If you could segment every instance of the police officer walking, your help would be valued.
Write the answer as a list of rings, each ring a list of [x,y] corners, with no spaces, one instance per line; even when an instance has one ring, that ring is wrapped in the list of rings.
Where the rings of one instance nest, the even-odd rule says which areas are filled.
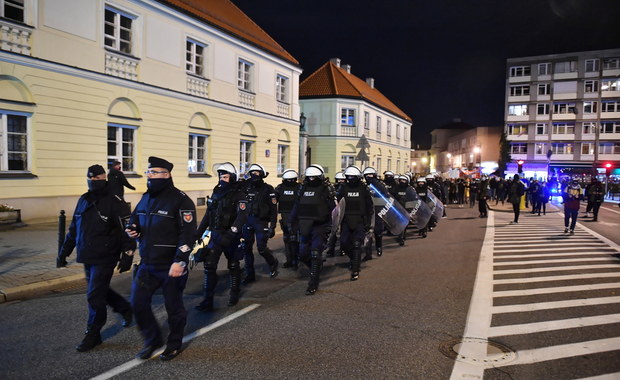
[[[121,162],[115,160],[109,170],[108,179],[109,185],[113,194],[117,195],[122,198],[124,197],[124,186],[132,190],[137,189],[129,183],[121,169]]]
[[[282,183],[277,186],[275,190],[278,202],[278,212],[280,215],[280,225],[283,232],[283,238],[285,249],[286,262],[282,266],[286,268],[298,269],[298,260],[299,244],[297,231],[289,231],[290,219],[290,214],[296,197],[301,185],[298,183],[298,175],[296,171],[292,169],[287,169],[282,174]]]
[[[382,256],[382,240],[384,228],[383,220],[378,215],[384,204],[374,201],[380,198],[379,192],[383,197],[389,197],[390,193],[383,183],[383,182],[378,179],[376,170],[371,167],[366,167],[363,172],[364,179],[370,188],[373,196],[374,212],[374,220],[375,222],[373,230],[374,235],[375,247],[377,256]],[[369,243],[366,247],[365,255],[362,261],[366,261],[372,259],[372,248]]]
[[[218,262],[223,252],[228,261],[228,267],[231,279],[230,284],[230,293],[228,306],[234,306],[239,302],[241,275],[240,261],[243,257],[244,252],[238,248],[242,229],[247,219],[247,201],[244,193],[237,182],[237,171],[233,164],[227,162],[217,166],[217,170],[219,181],[208,201],[206,213],[197,231],[197,236],[201,237],[207,229],[211,230],[210,240],[205,250],[204,265],[204,300],[195,308],[200,311],[209,312],[214,311],[214,297],[218,279],[217,272]]]
[[[58,255],[56,263],[57,267],[65,267],[67,258],[76,246],[77,248],[77,262],[84,264],[85,276],[87,284],[87,299],[89,312],[86,335],[80,344],[75,347],[78,352],[85,352],[102,343],[100,331],[106,323],[107,315],[107,304],[123,316],[123,327],[128,327],[132,321],[132,312],[129,302],[109,287],[115,266],[119,262],[118,268],[121,273],[130,269],[136,244],[123,233],[124,225],[130,215],[129,207],[120,197],[113,195],[107,181],[104,168],[100,165],[93,165],[88,168],[87,174],[89,191],[82,195],[78,200],[69,229]]]
[[[340,233],[340,226],[336,226],[337,230],[329,236],[327,253],[326,254],[327,257],[335,257],[335,251],[336,246]],[[342,171],[335,173],[334,180],[335,178],[334,191],[337,193],[342,186],[342,185],[346,183],[346,178],[343,172]],[[339,247],[340,255],[341,256],[345,255],[344,251]]]
[[[292,209],[290,217],[292,226],[290,230],[298,230],[300,235],[300,247],[299,260],[310,268],[310,279],[305,295],[314,295],[318,288],[323,259],[321,254],[326,245],[327,235],[335,231],[336,226],[332,226],[332,211],[336,206],[335,195],[331,186],[324,182],[324,170],[317,165],[311,165],[306,168],[304,181]]]
[[[595,177],[592,177],[592,181],[587,191],[588,202],[592,205],[593,217],[592,221],[594,222],[598,221],[598,215],[600,207],[604,200],[604,196],[605,192],[603,184]]]
[[[278,268],[279,262],[272,254],[267,245],[268,239],[275,237],[275,230],[277,219],[277,199],[274,187],[262,180],[269,175],[260,164],[253,164],[247,169],[250,177],[245,188],[247,196],[248,215],[246,223],[243,229],[242,235],[245,242],[244,266],[245,272],[244,285],[256,281],[255,275],[253,247],[255,240],[257,247],[258,253],[263,257],[269,266],[270,270],[270,277],[274,277],[278,275]]]
[[[138,239],[141,259],[132,287],[131,302],[139,329],[144,339],[144,347],[136,356],[140,359],[149,359],[157,349],[164,344],[161,332],[151,308],[151,299],[157,289],[162,289],[166,311],[168,316],[169,334],[167,340],[167,347],[160,356],[161,360],[167,361],[177,356],[180,352],[187,313],[183,303],[183,293],[188,277],[187,265],[190,251],[195,239],[196,225],[196,214],[195,205],[189,197],[174,186],[171,174],[173,164],[161,158],[152,156],[148,158],[149,168],[145,173],[147,177],[147,191],[136,206],[126,230],[130,237]]]
[[[417,179],[416,185],[414,189],[422,201],[428,204],[429,200],[427,195],[428,189],[426,184],[426,180],[423,176]],[[426,238],[429,227],[432,229],[432,224],[434,219],[434,215],[432,215],[428,222],[426,226],[419,230],[419,234],[422,238]]]
[[[341,224],[341,236],[340,238],[341,246],[348,255],[350,259],[351,267],[351,280],[354,281],[359,278],[362,251],[366,235],[370,231],[372,220],[374,216],[374,208],[370,191],[362,181],[362,172],[355,166],[350,166],[345,169],[344,174],[346,178],[346,183],[341,186],[337,194],[337,200],[345,199],[344,215]]]

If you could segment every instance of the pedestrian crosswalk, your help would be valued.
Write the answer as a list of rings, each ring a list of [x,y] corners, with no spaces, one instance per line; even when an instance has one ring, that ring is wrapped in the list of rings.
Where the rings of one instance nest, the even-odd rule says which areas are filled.
[[[481,339],[510,348],[510,355],[495,352],[487,347],[468,344],[466,339],[461,343],[451,379],[479,378],[505,378],[498,375],[507,373],[512,378],[576,379],[580,378],[603,379],[620,379],[620,246],[578,223],[574,236],[564,233],[563,219],[559,213],[543,217],[523,215],[518,224],[509,224],[512,213],[490,213],[481,254],[464,337]]]

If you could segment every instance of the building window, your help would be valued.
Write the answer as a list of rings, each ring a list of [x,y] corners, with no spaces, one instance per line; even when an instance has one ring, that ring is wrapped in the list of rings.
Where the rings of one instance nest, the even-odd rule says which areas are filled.
[[[276,80],[276,93],[277,101],[284,103],[289,103],[288,94],[288,78],[282,75],[277,75]]]
[[[583,102],[583,112],[586,114],[596,113],[597,111],[597,106],[598,102],[594,101]]]
[[[341,111],[341,126],[355,126],[355,109],[346,108],[342,108]]]
[[[603,101],[602,103],[601,112],[620,112],[620,100],[616,101]]]
[[[387,171],[391,171],[392,169],[392,162],[391,158],[388,158],[387,161]]]
[[[28,126],[29,116],[23,114],[3,113],[0,112],[0,143],[0,171],[29,171],[28,151],[29,139]]]
[[[398,123],[396,126],[396,138],[399,139],[400,139],[400,126]]]
[[[24,23],[24,0],[0,0],[0,17],[6,18],[12,20]]]
[[[522,86],[511,86],[510,89],[510,96],[525,96],[530,95],[530,87],[529,85],[526,85]]]
[[[551,150],[553,154],[572,154],[573,152],[573,144],[571,143],[551,143]]]
[[[253,64],[249,62],[239,58],[238,63],[238,88],[245,91],[252,92],[253,72]]]
[[[391,122],[389,119],[387,122],[386,134],[387,136],[391,136],[391,131],[392,133],[391,128],[392,130],[391,126]]]
[[[132,31],[132,26],[135,16],[127,14],[113,8],[106,7],[105,12],[105,46],[126,54],[132,54],[132,42],[133,38]]]
[[[538,66],[538,74],[539,76],[546,75],[550,75],[551,73],[551,64],[549,63],[539,63]]]
[[[598,80],[586,80],[584,83],[584,92],[587,93],[597,93],[598,91]]]
[[[581,146],[581,154],[584,155],[593,155],[594,153],[594,143],[582,143]]]
[[[510,67],[510,77],[520,77],[529,76],[530,74],[530,66],[512,66],[514,67]]]
[[[240,143],[240,163],[239,167],[240,173],[245,174],[252,162],[252,153],[253,141],[241,140]]]
[[[554,123],[552,133],[555,134],[574,134],[574,124],[566,123]]]
[[[547,135],[547,124],[545,123],[539,123],[537,124],[536,125],[536,134],[539,135]]]
[[[585,60],[585,72],[598,72],[599,70],[599,59],[587,59],[589,60]]]
[[[608,58],[604,59],[603,64],[603,69],[605,70],[616,69],[620,69],[620,57],[614,57],[612,58]]]
[[[549,104],[547,103],[540,103],[538,104],[537,105],[537,115],[548,115],[549,113]]]
[[[527,152],[527,144],[525,143],[512,143],[511,145],[511,149],[510,153],[513,154],[526,154]]]
[[[277,160],[277,174],[278,176],[282,175],[285,170],[287,169],[288,165],[288,156],[289,146],[280,144],[278,145]]]
[[[584,122],[582,125],[582,135],[584,135],[595,134],[596,124],[596,122]]]
[[[601,121],[601,133],[620,133],[620,121]]]
[[[538,84],[538,95],[550,95],[551,89],[550,91],[551,87],[550,83],[542,83]]]
[[[554,114],[574,114],[575,112],[575,103],[554,103],[553,110]]]
[[[382,131],[380,130],[382,129],[381,122],[382,122],[381,117],[377,116],[376,121],[376,130],[377,134],[381,134]]]
[[[367,131],[369,131],[370,125],[370,120],[369,122],[370,117],[369,112],[364,112],[364,129]]]
[[[527,134],[527,125],[522,124],[518,124],[514,125],[510,124],[509,126],[508,124],[508,135],[516,136],[520,136],[526,134]]]
[[[343,171],[348,167],[355,164],[355,156],[353,155],[341,155],[341,170],[343,170]]]
[[[515,104],[513,105],[509,105],[508,111],[508,115],[513,116],[524,116],[528,115],[528,105],[526,104]]]
[[[616,78],[612,79],[602,79],[601,82],[601,91],[620,91],[620,79]]]
[[[408,128],[406,127],[404,127],[403,135],[404,139],[404,141],[409,141],[409,137]]]
[[[601,142],[603,143],[599,143],[599,154],[620,154],[620,143],[618,142]]]
[[[206,45],[187,38],[186,45],[186,71],[191,74],[199,76],[204,76],[205,68],[205,57]]]
[[[576,72],[577,70],[577,61],[565,61],[563,62],[559,62],[555,63],[555,68],[554,72],[557,74],[558,73],[567,73]]]
[[[381,161],[382,161],[381,157],[377,157],[376,160],[376,168],[375,168],[377,172],[377,173],[381,173]]]
[[[128,172],[135,172],[135,132],[137,127],[133,126],[114,124],[108,124],[108,145],[107,149],[108,159],[108,163],[115,161],[121,162],[121,170]]]
[[[535,154],[538,155],[546,155],[547,153],[547,144],[545,143],[537,143],[534,145],[535,149]]]
[[[189,134],[188,153],[188,173],[206,173],[207,169],[207,140],[208,136],[193,134]]]

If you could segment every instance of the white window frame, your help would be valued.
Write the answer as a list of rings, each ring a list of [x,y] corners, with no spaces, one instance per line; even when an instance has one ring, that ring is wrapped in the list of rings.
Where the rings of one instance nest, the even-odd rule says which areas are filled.
[[[575,103],[570,102],[570,103],[559,102],[553,104],[553,113],[556,114],[568,114],[575,113]]]
[[[5,110],[0,110],[0,172],[30,172],[31,168],[31,118],[32,114]],[[9,150],[10,147],[8,143],[10,135],[24,135],[26,139],[25,144],[25,151],[15,151]],[[25,125],[26,129],[25,133],[21,132],[8,132],[8,120],[13,117],[25,118]],[[9,154],[16,154],[16,153],[24,156],[24,167],[20,169],[9,169]]]
[[[508,115],[513,116],[526,116],[529,114],[528,109],[528,105],[526,104],[510,104],[508,108]]]
[[[133,55],[134,35],[134,27],[137,16],[119,10],[119,9],[106,5],[104,13],[104,45],[108,48],[115,50],[128,55]],[[112,21],[108,21],[106,17],[109,12],[114,14]],[[111,26],[113,34],[108,34],[106,31],[106,26]],[[130,24],[129,28],[122,25],[124,20],[129,20]],[[129,33],[128,39],[123,37],[123,32]]]
[[[620,91],[620,78],[605,78],[601,80],[601,90],[602,92],[613,91]]]
[[[549,115],[549,111],[550,107],[549,108],[549,103],[538,103],[537,106],[537,115]]]
[[[137,150],[136,137],[136,131],[139,127],[132,125],[127,125],[115,123],[107,123],[107,143],[108,141],[107,154],[108,162],[118,161],[121,162],[121,169],[123,172],[136,173],[136,154]],[[130,144],[132,148],[131,150],[132,155],[123,155],[123,146],[126,144]],[[131,131],[131,141],[125,143],[123,133],[124,131]],[[110,128],[116,128],[115,135],[115,140],[109,140]],[[109,145],[113,141],[116,145],[114,154],[110,154]],[[126,160],[131,160],[130,166]]]
[[[534,145],[535,155],[546,155],[548,151],[547,144],[548,143],[535,143]]]
[[[341,157],[341,170],[343,171],[348,167],[354,165],[355,165],[355,155],[351,154],[342,154]]]
[[[348,127],[355,127],[356,125],[356,118],[355,111],[357,111],[353,108],[349,108],[343,107],[341,110],[341,126]]]
[[[584,82],[584,93],[598,93],[598,91],[599,85],[598,87],[599,81],[597,80],[587,80],[585,81]]]
[[[523,77],[528,76],[530,75],[531,67],[528,65],[524,66],[513,66],[509,68],[510,77]]]
[[[555,74],[562,73],[569,73],[576,72],[577,70],[577,61],[564,61],[560,62],[556,62],[554,66],[554,72]]]
[[[551,73],[551,64],[549,63],[539,63],[538,66],[538,74],[539,76],[546,75],[550,75]]]
[[[600,63],[599,59],[589,59],[585,60],[585,72],[598,72],[599,70],[599,63]]]
[[[369,131],[370,127],[370,113],[366,111],[364,111],[364,130]]]
[[[547,128],[547,124],[545,123],[537,123],[536,126],[536,135],[547,135],[548,133]]]
[[[584,101],[583,106],[583,113],[586,114],[590,114],[597,113],[597,109],[598,103],[597,101]]]
[[[254,63],[244,59],[240,58],[238,59],[237,74],[237,85],[238,89],[248,92],[253,93],[254,83]]]
[[[507,129],[508,129],[507,134],[513,136],[520,136],[528,133],[528,126],[525,124],[509,124]]]
[[[603,64],[603,69],[606,70],[616,69],[620,69],[620,57],[611,57],[613,58],[608,58],[604,59]]]
[[[206,174],[208,170],[208,143],[209,135],[198,134],[194,133],[190,133],[188,141],[188,173],[199,174]],[[200,161],[202,164],[202,170],[198,170]],[[202,149],[202,160],[199,154]],[[200,139],[204,139],[202,144],[200,144]]]
[[[25,23],[25,16],[26,18],[25,9],[25,0],[13,0],[9,1],[5,0],[0,0],[0,17],[19,22]],[[14,11],[21,12],[21,18],[15,18],[7,16],[6,8],[12,8]]]
[[[582,142],[581,145],[581,154],[584,155],[592,155],[594,154],[594,150],[595,144],[592,142]]]
[[[538,86],[538,95],[550,95],[551,91],[551,84],[549,83],[539,83]]]
[[[600,142],[599,145],[598,153],[601,154],[620,154],[620,143],[618,142],[609,141],[607,142]]]
[[[601,113],[618,112],[620,112],[620,100],[615,100],[617,101],[602,101],[601,108]]]
[[[573,152],[573,144],[571,143],[551,143],[551,150],[553,154],[572,154]]]
[[[253,148],[256,141],[246,140],[240,140],[240,152],[239,171],[241,174],[245,174],[250,165],[253,163]]]
[[[206,77],[206,61],[208,45],[207,44],[188,37],[186,40],[186,71],[187,73],[201,77]]]
[[[283,144],[278,144],[277,157],[277,175],[280,176],[282,175],[284,171],[288,168],[289,164],[289,145]]]
[[[600,124],[600,132],[601,134],[620,133],[620,121],[601,121]]]
[[[276,100],[282,103],[289,104],[290,103],[288,93],[289,95],[289,79],[285,76],[277,73],[276,78]]]
[[[527,143],[511,143],[510,146],[510,153],[513,154],[527,154]]]
[[[583,122],[582,125],[582,135],[594,135],[596,130],[597,124],[596,122]]]
[[[530,86],[528,85],[514,85],[510,87],[510,96],[529,96],[530,94]]]
[[[553,123],[552,130],[552,134],[574,134],[575,129],[575,125],[571,123]]]

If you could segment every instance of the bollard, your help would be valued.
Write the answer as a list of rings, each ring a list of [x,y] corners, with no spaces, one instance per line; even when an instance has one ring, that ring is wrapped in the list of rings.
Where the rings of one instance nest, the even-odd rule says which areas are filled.
[[[66,231],[65,233],[66,221],[65,211],[60,209],[60,214],[58,218],[58,253],[60,253],[64,242]]]

